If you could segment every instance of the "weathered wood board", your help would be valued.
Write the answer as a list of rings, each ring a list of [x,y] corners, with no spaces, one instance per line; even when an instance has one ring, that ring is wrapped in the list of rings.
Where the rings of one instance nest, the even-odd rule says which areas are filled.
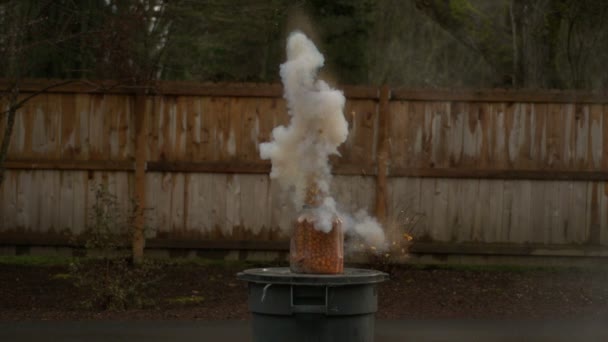
[[[608,184],[605,179],[579,179],[585,172],[608,173],[608,106],[603,102],[534,101],[530,96],[524,100],[510,100],[502,93],[500,100],[456,98],[446,99],[398,96],[389,102],[389,177],[386,197],[389,221],[403,211],[424,215],[411,234],[422,241],[489,243],[608,245]],[[280,240],[286,237],[296,216],[287,194],[259,168],[247,173],[248,165],[260,165],[259,143],[271,140],[273,127],[287,124],[289,120],[285,101],[277,96],[246,96],[241,93],[172,94],[148,96],[146,154],[149,163],[213,163],[233,168],[223,173],[220,167],[211,172],[176,167],[162,172],[148,170],[146,176],[146,217],[153,236],[176,239]],[[134,184],[132,164],[135,156],[134,96],[127,93],[62,92],[40,94],[18,111],[8,157],[9,161],[28,161],[31,167],[9,168],[0,190],[0,232],[32,234],[80,233],[85,229],[97,184],[104,184],[128,214],[131,209]],[[363,208],[371,213],[375,204],[379,121],[378,98],[360,96],[347,99],[345,113],[350,132],[348,139],[340,149],[341,156],[330,158],[335,170],[348,170],[333,177],[332,192],[341,210],[352,213]],[[566,172],[570,176],[563,178],[530,179],[512,176],[516,172]],[[481,173],[500,170],[502,178],[490,179],[466,176],[467,172]],[[447,178],[440,173],[424,174],[443,170],[463,172],[464,178]],[[402,172],[416,169],[419,175],[404,177]],[[77,167],[53,168],[63,162]],[[101,165],[110,165],[103,170],[95,168]]]

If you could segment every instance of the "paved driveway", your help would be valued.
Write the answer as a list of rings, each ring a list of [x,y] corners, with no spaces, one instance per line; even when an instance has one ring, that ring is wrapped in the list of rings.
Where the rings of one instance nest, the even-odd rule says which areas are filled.
[[[51,342],[68,341],[118,341],[143,342],[172,341],[187,342],[191,341],[204,342],[218,341],[222,342],[241,341],[250,341],[248,321],[198,321],[194,322],[174,321],[99,321],[65,322],[33,321],[30,322],[0,322],[0,341],[13,342],[47,341]],[[542,321],[454,320],[379,320],[376,325],[376,342],[411,341],[421,342],[428,341],[579,341],[608,341],[608,322],[588,320],[570,321]]]

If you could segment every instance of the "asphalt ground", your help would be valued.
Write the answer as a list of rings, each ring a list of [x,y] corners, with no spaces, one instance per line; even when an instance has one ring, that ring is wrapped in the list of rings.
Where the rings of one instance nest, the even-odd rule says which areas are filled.
[[[23,321],[19,322],[0,322],[0,341],[6,342],[55,341],[121,341],[140,342],[175,341],[184,342],[195,341],[199,342],[216,341],[226,342],[233,341],[251,341],[249,321]],[[528,341],[608,341],[608,322],[596,320],[520,320],[377,320],[375,329],[377,342],[410,341]]]

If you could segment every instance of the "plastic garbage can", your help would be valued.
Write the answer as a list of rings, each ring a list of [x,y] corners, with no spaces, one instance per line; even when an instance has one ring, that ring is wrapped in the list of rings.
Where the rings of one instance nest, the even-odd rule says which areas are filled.
[[[387,274],[373,270],[346,268],[342,274],[330,275],[292,273],[289,268],[261,268],[242,271],[237,275],[238,279],[247,281],[249,291],[248,302],[252,317],[252,334],[254,342],[295,342],[304,341],[327,342],[371,342],[374,338],[374,322],[377,309],[377,284],[387,279]]]

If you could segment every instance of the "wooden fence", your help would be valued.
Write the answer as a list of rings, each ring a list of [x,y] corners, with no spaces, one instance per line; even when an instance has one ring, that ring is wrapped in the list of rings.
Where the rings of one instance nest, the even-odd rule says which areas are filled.
[[[554,251],[564,245],[586,255],[606,255],[608,236],[608,95],[591,93],[489,90],[477,91],[420,90],[367,87],[344,87],[347,100],[345,112],[350,132],[339,158],[333,158],[333,194],[346,210],[366,209],[389,219],[404,209],[426,215],[414,232],[420,248],[430,252],[453,251],[510,251],[529,252],[532,245]],[[104,182],[126,208],[137,195],[145,199],[148,223],[155,231],[149,243],[162,247],[284,249],[286,236],[279,227],[289,227],[295,215],[277,184],[269,179],[270,164],[259,159],[258,144],[269,140],[271,128],[289,121],[279,85],[234,84],[220,85],[162,82],[145,95],[124,87],[110,88],[81,83],[65,85],[40,94],[19,111],[8,156],[6,180],[0,189],[0,240],[6,244],[66,244],[66,232],[78,234],[85,228],[95,185]],[[20,87],[24,94],[43,88],[52,81],[27,81]]]

